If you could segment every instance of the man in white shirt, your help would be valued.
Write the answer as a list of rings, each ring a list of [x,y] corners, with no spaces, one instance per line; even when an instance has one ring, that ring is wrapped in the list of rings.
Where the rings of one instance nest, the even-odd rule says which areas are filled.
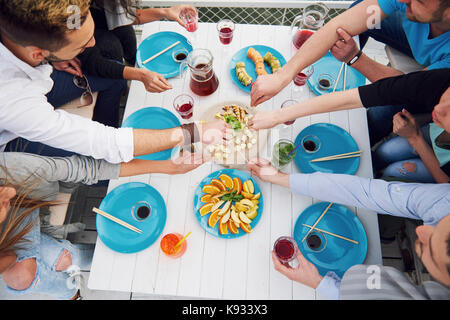
[[[59,110],[55,110],[47,101],[45,95],[51,90],[53,83],[50,77],[53,68],[45,62],[52,61],[64,61],[72,59],[87,48],[95,45],[93,21],[89,11],[90,0],[63,0],[59,1],[41,0],[0,0],[0,145],[2,151],[7,143],[17,137],[22,137],[31,141],[37,141],[47,145],[115,163],[130,161],[133,157],[157,152],[199,140],[206,143],[216,143],[231,136],[230,128],[222,121],[200,124],[190,124],[175,128],[160,130],[121,128],[117,129]]]

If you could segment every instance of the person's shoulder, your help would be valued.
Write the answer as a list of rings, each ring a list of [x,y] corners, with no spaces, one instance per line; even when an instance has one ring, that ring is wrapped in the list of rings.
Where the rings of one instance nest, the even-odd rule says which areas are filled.
[[[400,2],[396,0],[378,0],[378,3],[381,8],[385,14],[389,15],[396,11],[402,10],[400,11],[406,11],[406,4]]]

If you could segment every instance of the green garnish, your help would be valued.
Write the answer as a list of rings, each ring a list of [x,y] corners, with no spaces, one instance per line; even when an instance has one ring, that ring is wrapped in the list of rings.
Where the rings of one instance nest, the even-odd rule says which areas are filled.
[[[223,195],[221,198],[222,201],[235,201],[237,202],[245,198],[244,197],[243,195],[237,195],[236,192],[238,191],[234,191],[234,192]]]
[[[229,115],[225,115],[224,118],[225,122],[230,125],[230,126],[234,131],[238,131],[242,129],[241,123],[235,116]]]

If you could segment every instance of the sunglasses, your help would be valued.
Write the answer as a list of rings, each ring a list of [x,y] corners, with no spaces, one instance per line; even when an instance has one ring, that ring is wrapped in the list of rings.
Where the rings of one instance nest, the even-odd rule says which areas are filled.
[[[73,81],[76,87],[77,87],[83,90],[87,90],[81,95],[80,100],[80,101],[82,105],[78,108],[82,107],[87,106],[92,104],[94,99],[93,98],[92,90],[91,89],[88,81],[87,78],[83,75],[82,77],[76,76],[74,76]]]

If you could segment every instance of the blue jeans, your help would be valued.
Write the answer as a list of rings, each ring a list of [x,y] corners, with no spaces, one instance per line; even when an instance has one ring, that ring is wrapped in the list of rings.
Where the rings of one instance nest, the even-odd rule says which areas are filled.
[[[121,98],[127,86],[127,81],[122,79],[109,79],[86,75],[90,86],[93,92],[99,92],[94,110],[93,120],[104,124],[108,126],[119,127],[119,111]],[[54,70],[51,76],[54,82],[53,88],[47,95],[49,103],[53,105],[55,109],[81,96],[85,90],[76,87],[72,80],[74,76],[65,72]],[[73,156],[75,153],[61,149],[51,147],[42,143],[29,141],[23,138],[17,138],[7,144],[5,151],[22,152],[37,154],[44,156]]]
[[[423,183],[435,183],[434,179],[418,155],[404,137],[397,136],[386,141],[379,145],[373,154],[373,159],[374,167],[379,168],[385,168],[383,176],[405,179]],[[421,129],[423,135],[428,144],[431,145],[431,141],[429,135],[429,125],[425,125]],[[407,167],[406,163],[410,163],[413,169]]]
[[[57,240],[47,235],[40,232],[39,215],[39,210],[34,210],[25,220],[22,225],[25,226],[25,224],[32,220],[35,222],[32,228],[23,238],[27,241],[14,251],[17,256],[16,264],[26,259],[35,259],[37,266],[34,279],[30,287],[24,290],[16,290],[6,286],[6,290],[11,293],[20,295],[29,294],[44,294],[52,296],[59,299],[71,299],[76,293],[79,288],[73,283],[69,272],[63,271],[56,271],[55,266],[59,258],[64,250],[68,250],[72,257],[72,263],[71,270],[85,270],[89,269],[90,257],[87,253],[87,247],[82,245],[74,245],[66,240]]]
[[[390,15],[381,22],[380,29],[370,29],[358,35],[361,49],[364,47],[370,37],[378,41],[390,46],[411,57],[413,57],[413,55],[402,25],[402,13],[398,11]],[[369,107],[367,113],[370,142],[372,146],[392,132],[392,123],[393,115],[401,111],[402,107],[396,106],[388,106],[378,107]],[[357,0],[350,6],[352,7],[363,0]]]

